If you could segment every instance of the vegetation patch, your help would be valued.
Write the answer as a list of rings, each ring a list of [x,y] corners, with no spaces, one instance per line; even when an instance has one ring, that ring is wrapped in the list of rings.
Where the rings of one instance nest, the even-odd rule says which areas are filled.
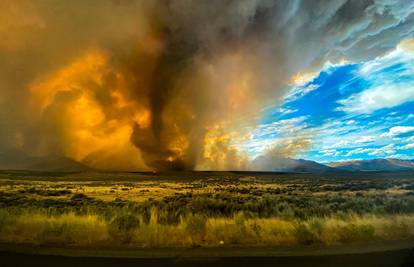
[[[10,175],[5,178],[0,177],[0,241],[14,243],[47,244],[58,244],[64,246],[109,246],[164,247],[233,246],[283,246],[323,244],[328,245],[385,240],[414,239],[414,178],[390,174],[386,176],[374,177],[349,177],[302,175],[262,175],[254,176],[232,175],[220,177],[214,175],[196,179],[191,178],[174,180],[156,176],[147,179],[131,181],[110,180],[109,173],[101,180],[88,181],[86,177],[77,176],[76,180],[56,181],[30,177],[26,179],[11,179]]]

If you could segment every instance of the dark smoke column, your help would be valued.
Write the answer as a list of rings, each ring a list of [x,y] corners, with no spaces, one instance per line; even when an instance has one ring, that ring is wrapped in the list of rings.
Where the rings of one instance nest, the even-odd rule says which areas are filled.
[[[174,30],[167,27],[162,30],[162,36],[164,43],[164,49],[154,73],[154,78],[147,93],[149,108],[151,114],[150,127],[143,128],[136,124],[131,138],[134,145],[138,147],[142,153],[144,161],[149,167],[159,171],[177,170],[190,170],[194,169],[195,163],[195,158],[187,152],[183,155],[179,155],[168,147],[170,142],[175,138],[165,127],[169,127],[172,125],[166,125],[164,116],[166,106],[176,94],[177,87],[175,85],[176,80],[184,69],[191,67],[191,61],[198,51],[196,42],[189,39],[182,33],[178,29]],[[178,114],[168,114],[169,117],[173,118]]]

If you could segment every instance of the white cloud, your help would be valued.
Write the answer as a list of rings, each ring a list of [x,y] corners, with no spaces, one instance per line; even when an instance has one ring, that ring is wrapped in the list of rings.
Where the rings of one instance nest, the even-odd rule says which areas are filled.
[[[319,88],[319,85],[311,84],[312,85],[302,86],[298,86],[293,88],[290,92],[285,98],[285,101],[288,102],[294,101],[304,96],[310,92],[315,90]]]
[[[394,144],[390,144],[385,146],[384,146],[380,148],[376,149],[369,153],[369,155],[377,156],[380,155],[387,155],[394,154],[396,152],[394,148]]]
[[[254,156],[261,154],[267,149],[273,147],[276,143],[291,137],[304,138],[306,135],[306,127],[308,126],[306,122],[307,116],[301,116],[288,119],[276,121],[271,123],[262,124],[250,131],[249,138],[238,144],[238,147],[242,148],[241,150],[247,151]]]
[[[396,137],[400,135],[412,132],[414,132],[414,127],[412,126],[396,126],[391,128],[390,128],[388,132],[382,134],[381,137]]]
[[[398,47],[394,50],[386,55],[364,63],[360,68],[356,76],[366,82],[366,86],[365,90],[354,94],[337,102],[341,105],[337,110],[356,114],[371,113],[380,109],[394,107],[410,101],[414,101],[414,54],[409,52],[405,49]]]
[[[401,147],[401,149],[413,149],[414,147],[414,143],[410,143],[408,144],[407,144]]]
[[[377,110],[384,108],[389,108],[400,105],[406,102],[410,101],[414,101],[414,81],[411,84],[403,86],[399,84],[388,84],[380,85],[350,96],[349,98],[343,99],[338,101],[342,106],[337,109],[348,113],[371,113]]]
[[[362,136],[361,138],[356,140],[355,143],[359,144],[360,143],[368,143],[373,142],[375,141],[375,137],[373,136]]]
[[[320,153],[324,155],[322,156],[332,156],[334,157],[339,155],[341,153],[335,149],[327,149],[325,150],[321,150]]]
[[[367,148],[355,148],[357,149],[350,150],[345,156],[347,157],[358,154],[368,153],[373,151],[375,149]]]
[[[307,127],[306,119],[309,118],[306,116],[301,116],[292,118],[289,119],[281,120],[270,123],[258,125],[252,132],[252,136],[255,138],[265,138],[271,135],[276,135],[291,134],[299,132],[304,128]]]
[[[340,141],[339,141],[335,143],[328,145],[323,146],[323,148],[322,149],[326,150],[335,148],[339,148],[347,146],[349,144],[348,141],[342,140]]]
[[[286,115],[287,114],[293,113],[298,111],[298,109],[293,109],[285,108],[281,107],[280,109],[279,107],[279,112],[282,113]]]
[[[410,63],[414,56],[409,50],[405,49],[403,43],[409,43],[404,41],[398,45],[395,49],[384,56],[375,58],[377,59],[368,61],[363,64],[359,70],[359,75],[369,80],[375,75],[375,79],[379,77],[383,79],[392,79],[392,77],[388,76],[384,70],[388,69],[394,65],[400,63]],[[412,69],[408,69],[406,72],[399,73],[398,75],[412,73]]]

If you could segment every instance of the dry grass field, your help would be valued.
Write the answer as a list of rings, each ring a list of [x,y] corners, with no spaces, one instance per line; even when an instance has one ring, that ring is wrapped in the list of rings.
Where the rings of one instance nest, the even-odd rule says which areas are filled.
[[[412,173],[343,173],[319,175],[299,174],[210,172],[202,173],[193,172],[177,174],[127,173],[58,173],[2,172],[0,176],[0,243],[72,246],[178,247],[259,246],[330,245],[389,240],[414,240],[414,181]]]

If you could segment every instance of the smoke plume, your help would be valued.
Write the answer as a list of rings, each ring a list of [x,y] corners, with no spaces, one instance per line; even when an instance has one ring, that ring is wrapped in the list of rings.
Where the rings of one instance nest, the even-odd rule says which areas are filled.
[[[0,153],[19,150],[23,154],[42,156],[51,155],[64,156],[98,169],[117,170],[243,169],[247,163],[246,156],[230,143],[235,134],[243,135],[244,126],[253,124],[263,106],[277,103],[287,91],[287,82],[294,76],[318,70],[327,60],[334,63],[345,59],[357,62],[373,58],[393,49],[400,41],[414,34],[414,5],[412,1],[383,0],[279,1],[257,0],[213,0],[209,1],[169,0],[148,1],[140,0],[52,1],[7,0],[0,3]]]

